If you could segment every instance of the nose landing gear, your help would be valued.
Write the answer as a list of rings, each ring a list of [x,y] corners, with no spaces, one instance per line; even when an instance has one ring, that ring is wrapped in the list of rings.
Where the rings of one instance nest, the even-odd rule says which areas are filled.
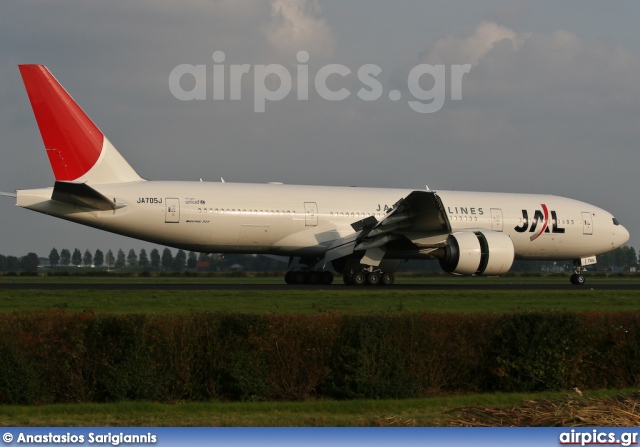
[[[571,284],[576,285],[582,285],[586,283],[585,277],[581,274],[585,269],[582,259],[578,259],[573,262],[574,269],[574,273],[570,276],[570,280]],[[595,261],[591,262],[595,264]],[[587,258],[590,260],[591,258]]]
[[[580,272],[576,272],[570,276],[570,280],[571,284],[576,285],[582,285],[586,282],[585,278]]]

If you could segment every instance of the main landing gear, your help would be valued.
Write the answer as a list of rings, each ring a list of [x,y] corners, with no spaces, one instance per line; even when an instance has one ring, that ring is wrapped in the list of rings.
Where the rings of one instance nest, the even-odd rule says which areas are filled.
[[[319,258],[301,258],[300,263],[305,266],[298,270],[290,270],[286,272],[284,279],[287,284],[298,285],[327,285],[332,284],[334,277],[332,272],[324,270],[315,270],[314,266],[319,262]],[[289,266],[293,262],[293,258],[290,258]]]
[[[360,286],[369,285],[373,286],[382,285],[392,285],[395,281],[395,276],[393,273],[378,271],[377,270],[368,272],[364,271],[348,272],[343,275],[343,280],[346,285],[355,285]]]
[[[308,284],[310,285],[315,284],[327,285],[332,283],[334,278],[333,274],[329,271],[301,270],[295,271],[287,271],[284,277],[286,283],[289,284],[299,285]]]

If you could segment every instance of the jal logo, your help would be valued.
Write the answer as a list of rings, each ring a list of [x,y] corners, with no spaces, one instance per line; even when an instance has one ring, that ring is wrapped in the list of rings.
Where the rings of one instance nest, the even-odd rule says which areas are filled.
[[[535,210],[533,218],[531,220],[527,210],[522,210],[522,224],[513,228],[520,233],[528,232],[535,233],[530,237],[530,241],[534,241],[544,233],[564,233],[565,229],[558,226],[558,219],[555,211],[549,211],[547,206],[545,204],[541,204],[541,210]],[[549,225],[549,213],[551,216],[551,228]]]

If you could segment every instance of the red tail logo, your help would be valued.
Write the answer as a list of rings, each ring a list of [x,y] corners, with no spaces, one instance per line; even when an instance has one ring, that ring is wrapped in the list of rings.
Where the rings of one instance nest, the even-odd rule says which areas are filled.
[[[44,66],[38,65],[20,65],[19,67],[33,110],[56,180],[61,181],[72,181],[87,173],[96,163],[102,151],[104,139],[103,134]]]

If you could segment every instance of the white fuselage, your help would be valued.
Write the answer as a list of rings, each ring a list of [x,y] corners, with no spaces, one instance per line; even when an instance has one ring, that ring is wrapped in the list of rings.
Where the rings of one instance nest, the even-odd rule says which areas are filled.
[[[52,188],[18,191],[17,205],[26,208],[108,231],[156,243],[199,252],[242,253],[257,253],[301,257],[322,256],[332,242],[354,232],[351,224],[369,216],[381,220],[389,209],[400,199],[407,196],[412,190],[378,188],[191,182],[143,181],[92,186],[106,197],[126,206],[113,210],[97,211],[51,200]],[[517,259],[576,259],[597,255],[617,248],[628,240],[629,234],[608,211],[580,201],[551,195],[438,191],[452,230],[484,229],[504,233],[512,239]],[[395,255],[401,258],[419,258],[428,256],[417,251],[398,250]],[[394,258],[394,250],[389,249],[387,257]],[[545,208],[548,218],[543,219]]]

